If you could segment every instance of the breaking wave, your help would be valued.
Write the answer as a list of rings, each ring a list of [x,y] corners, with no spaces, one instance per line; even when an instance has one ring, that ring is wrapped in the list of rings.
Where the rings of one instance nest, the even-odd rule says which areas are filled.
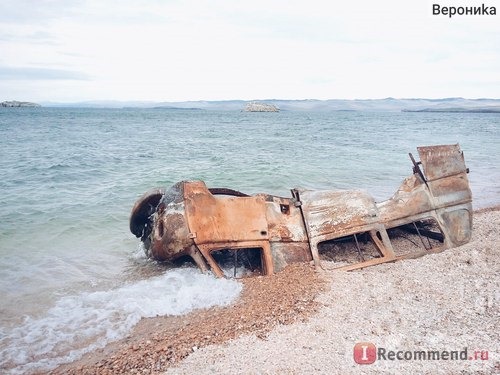
[[[0,334],[0,369],[12,374],[16,374],[50,370],[60,364],[74,361],[86,353],[104,346],[109,342],[123,338],[141,318],[165,315],[178,315],[185,314],[195,309],[228,305],[236,299],[242,288],[241,284],[235,280],[217,279],[212,275],[204,274],[193,268],[168,270],[163,275],[106,291],[101,291],[63,297],[43,316],[39,318],[26,317],[24,323],[8,332],[4,328]]]

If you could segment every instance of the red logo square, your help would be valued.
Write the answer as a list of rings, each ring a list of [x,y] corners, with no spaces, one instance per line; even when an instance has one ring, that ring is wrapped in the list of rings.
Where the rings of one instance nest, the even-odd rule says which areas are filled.
[[[354,361],[358,364],[371,364],[375,362],[376,358],[376,348],[374,344],[369,342],[363,342],[357,343],[354,347]]]

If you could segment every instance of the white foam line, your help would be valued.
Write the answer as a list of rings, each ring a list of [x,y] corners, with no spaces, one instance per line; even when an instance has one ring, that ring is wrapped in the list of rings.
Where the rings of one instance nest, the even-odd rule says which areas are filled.
[[[109,342],[123,338],[141,318],[165,315],[179,315],[188,313],[194,309],[211,307],[217,305],[227,305],[234,301],[242,289],[241,284],[235,280],[217,279],[211,275],[202,274],[196,268],[169,270],[163,275],[124,286],[116,289],[63,297],[40,319],[27,318],[22,325],[2,334],[0,342],[0,369],[12,374],[16,374],[50,370],[60,364],[73,361],[88,352],[104,346]]]

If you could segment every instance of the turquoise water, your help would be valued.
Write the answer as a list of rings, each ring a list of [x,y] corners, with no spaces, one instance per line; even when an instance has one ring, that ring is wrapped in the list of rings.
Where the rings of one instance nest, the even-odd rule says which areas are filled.
[[[266,192],[288,197],[291,187],[331,189],[364,188],[379,200],[388,199],[411,170],[408,152],[416,153],[416,147],[422,145],[459,143],[464,151],[476,208],[500,203],[499,169],[500,149],[499,144],[500,118],[497,114],[322,112],[312,113],[298,112],[258,113],[147,109],[104,109],[10,108],[0,110],[0,264],[0,368],[6,369],[18,366],[16,371],[28,371],[31,367],[21,367],[31,363],[35,369],[72,359],[65,353],[77,344],[70,342],[58,342],[59,355],[42,348],[51,345],[35,334],[37,329],[54,332],[77,330],[69,322],[51,325],[48,319],[58,320],[53,310],[57,306],[60,316],[79,309],[79,301],[88,299],[89,293],[102,293],[103,300],[125,288],[141,285],[137,293],[149,293],[157,277],[165,277],[165,266],[145,259],[138,241],[128,230],[128,218],[131,207],[139,196],[152,187],[167,186],[184,179],[204,179],[209,187],[228,187],[248,193]],[[36,356],[28,351],[16,357],[24,346],[20,337],[31,331],[42,349]],[[104,322],[96,318],[78,323],[89,329]],[[171,277],[182,291],[184,286],[181,275],[172,272]],[[111,307],[120,311],[130,301]],[[101,344],[112,338],[96,335]],[[192,269],[194,279],[198,272]]]

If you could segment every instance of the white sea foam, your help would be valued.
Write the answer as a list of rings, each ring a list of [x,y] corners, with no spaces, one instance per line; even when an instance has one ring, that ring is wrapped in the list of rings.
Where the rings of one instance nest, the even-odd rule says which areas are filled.
[[[4,330],[1,334],[0,345],[0,370],[13,374],[27,373],[51,369],[59,364],[72,361],[80,357],[85,353],[103,346],[107,343],[124,337],[142,317],[153,317],[159,315],[181,315],[198,308],[205,308],[217,305],[228,305],[237,298],[243,286],[235,280],[217,279],[210,275],[200,273],[196,268],[170,270],[160,276],[130,284],[116,289],[63,297],[42,317],[37,319],[27,318],[24,323],[8,332]]]

